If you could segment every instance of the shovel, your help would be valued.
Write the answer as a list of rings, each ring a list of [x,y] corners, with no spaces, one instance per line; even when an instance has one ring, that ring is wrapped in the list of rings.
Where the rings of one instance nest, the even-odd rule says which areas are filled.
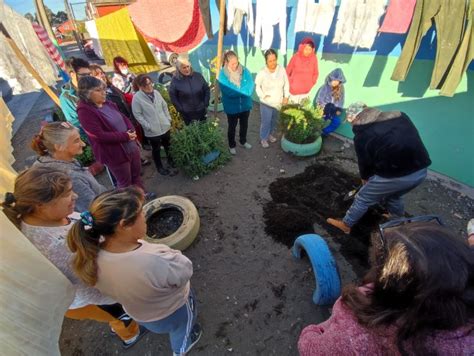
[[[354,189],[345,194],[343,201],[347,201],[353,199],[354,197],[357,193],[362,187],[363,186],[362,184],[360,185]]]

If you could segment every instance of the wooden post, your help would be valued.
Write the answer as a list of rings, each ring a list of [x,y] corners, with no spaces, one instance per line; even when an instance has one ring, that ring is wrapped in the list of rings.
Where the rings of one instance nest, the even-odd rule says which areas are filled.
[[[3,23],[0,23],[0,32],[5,36],[8,43],[20,61],[26,68],[33,77],[37,80],[40,85],[54,102],[57,106],[61,106],[60,105],[59,99],[57,95],[48,85],[38,73],[35,68],[31,65],[29,61],[21,51],[13,40],[4,26]]]
[[[220,0],[219,5],[220,20],[219,25],[219,30],[217,48],[217,54],[216,73],[216,77],[214,85],[215,90],[214,91],[215,96],[214,101],[214,117],[217,117],[217,110],[219,94],[219,90],[218,79],[222,63],[223,38],[224,34],[225,14],[225,0]]]

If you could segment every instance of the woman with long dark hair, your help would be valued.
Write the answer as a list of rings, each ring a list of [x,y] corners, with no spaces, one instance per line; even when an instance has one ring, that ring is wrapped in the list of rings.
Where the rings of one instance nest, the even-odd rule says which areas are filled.
[[[381,226],[379,233],[372,236],[371,260],[372,267],[360,286],[352,285],[345,288],[341,297],[335,303],[331,317],[321,324],[306,326],[301,334],[297,345],[301,356],[362,354],[372,355],[471,355],[474,349],[474,250],[469,247],[466,241],[438,223],[439,219],[435,217],[419,217],[411,219],[403,219],[392,221]]]

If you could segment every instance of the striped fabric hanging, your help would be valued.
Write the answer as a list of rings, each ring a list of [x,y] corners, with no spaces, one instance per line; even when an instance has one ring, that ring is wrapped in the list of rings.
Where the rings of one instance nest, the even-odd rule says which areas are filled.
[[[62,57],[56,47],[52,42],[47,33],[43,27],[37,23],[32,23],[33,28],[41,42],[45,48],[50,57],[59,67],[61,69],[66,72],[65,64]]]

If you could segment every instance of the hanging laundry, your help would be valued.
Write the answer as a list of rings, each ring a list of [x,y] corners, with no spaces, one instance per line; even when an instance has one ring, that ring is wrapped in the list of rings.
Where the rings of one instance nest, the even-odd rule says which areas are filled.
[[[154,38],[162,42],[171,43],[178,41],[183,37],[191,25],[193,18],[195,4],[197,0],[138,0],[128,6],[130,16],[135,26],[145,35],[149,37]]]
[[[341,0],[333,43],[347,44],[354,47],[366,48],[370,49],[376,37],[380,18],[385,13],[385,0]]]
[[[85,25],[86,29],[89,34],[93,44],[93,48],[94,52],[99,58],[103,58],[102,48],[101,47],[99,37],[95,20],[91,20],[89,21],[85,21]]]
[[[183,36],[177,41],[172,43],[168,43],[161,41],[157,38],[151,37],[146,34],[142,32],[142,34],[147,41],[157,47],[163,50],[172,52],[181,53],[186,52],[196,47],[200,44],[206,34],[204,24],[202,20],[199,8],[198,2],[199,1],[195,0],[194,5],[193,13],[193,17],[191,23],[189,27]]]
[[[286,19],[287,15],[286,10],[286,0],[258,0],[256,4],[255,36],[255,46],[265,50],[271,48],[273,40],[273,33],[274,31],[273,26],[278,24],[281,41],[280,46],[280,53],[284,55],[286,52]]]
[[[470,0],[470,7],[468,11],[468,20],[465,32],[463,38],[451,67],[441,89],[440,94],[446,96],[453,96],[456,89],[464,73],[469,65],[474,59],[474,0]]]
[[[331,26],[334,17],[336,1],[334,0],[320,0],[319,3],[315,3],[314,0],[299,0],[297,3],[297,11],[295,23],[295,32],[310,32],[327,36]]]
[[[400,56],[398,60],[393,73],[391,79],[397,81],[404,81],[419,48],[422,38],[432,26],[432,22],[434,19],[437,37],[436,55],[430,85],[430,89],[436,89],[449,68],[463,37],[465,23],[467,15],[467,4],[465,0],[417,0],[411,26]]]
[[[124,8],[103,17],[96,19],[96,24],[103,53],[104,59],[109,66],[113,66],[113,58],[117,56],[121,56],[127,59],[130,69],[135,73],[146,73],[158,70],[159,68],[154,57],[142,35],[137,32],[130,19],[128,8]]]
[[[43,27],[37,23],[32,24],[34,30],[53,62],[56,63],[61,70],[66,71],[65,63],[64,63],[63,59],[57,49],[51,41],[47,33]]]
[[[407,32],[411,22],[416,2],[416,0],[390,0],[383,23],[378,32],[392,33],[399,34],[403,34]]]
[[[240,33],[241,26],[244,16],[247,16],[247,27],[249,32],[253,37],[255,32],[254,23],[253,8],[252,4],[252,0],[228,0],[227,6],[228,20],[227,27],[229,31],[232,27],[234,33],[236,34]]]
[[[54,85],[57,80],[57,71],[56,67],[40,41],[31,24],[26,18],[14,11],[7,5],[0,1],[0,21],[18,47],[45,82],[49,85]],[[0,77],[6,81],[12,89],[14,95],[34,91],[41,88],[39,84],[17,58],[13,50],[8,43],[3,33],[0,33]]]

